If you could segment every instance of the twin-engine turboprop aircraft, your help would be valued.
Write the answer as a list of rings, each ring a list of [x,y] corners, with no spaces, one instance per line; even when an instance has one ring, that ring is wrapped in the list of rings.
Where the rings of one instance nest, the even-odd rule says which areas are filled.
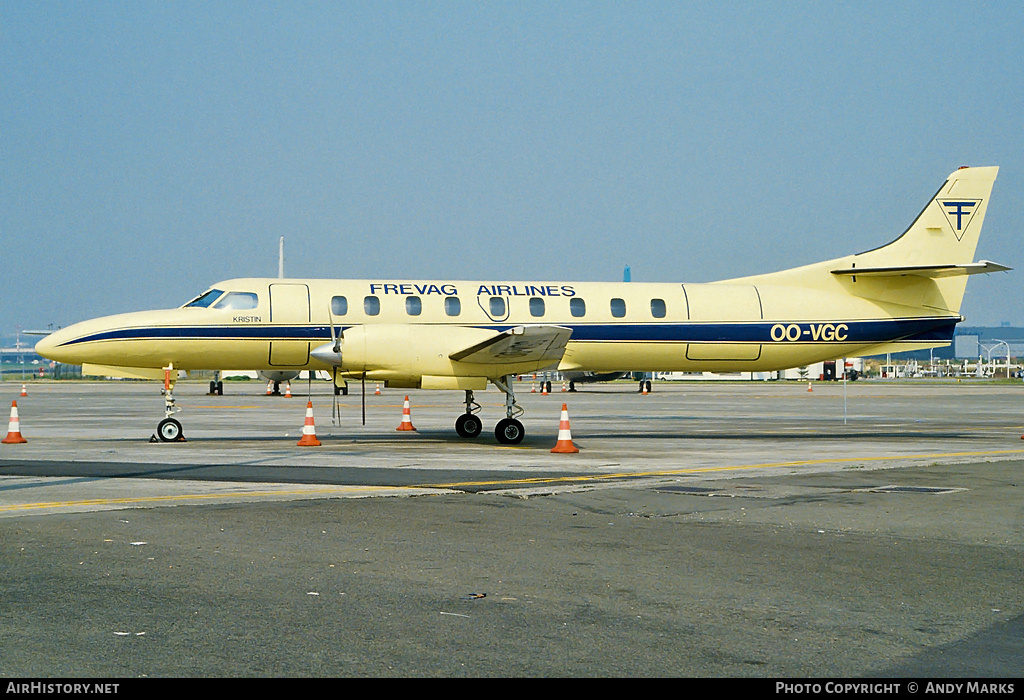
[[[159,378],[184,370],[243,367],[268,371],[331,370],[336,384],[363,379],[403,388],[464,390],[466,407],[455,423],[459,436],[476,437],[483,428],[472,393],[494,383],[506,396],[505,417],[496,424],[496,439],[503,444],[519,443],[525,435],[511,380],[514,375],[556,368],[566,372],[667,371],[765,371],[801,366],[824,360],[949,345],[951,341],[969,274],[1010,269],[987,261],[972,262],[998,168],[961,168],[950,175],[907,230],[892,243],[866,252],[770,274],[703,284],[549,282],[238,279],[221,282],[180,308],[118,315],[82,322],[52,333],[35,346],[40,355],[66,363],[100,366],[105,374]],[[171,417],[174,399],[168,399],[167,416],[157,431],[162,440],[179,439],[182,426]]]

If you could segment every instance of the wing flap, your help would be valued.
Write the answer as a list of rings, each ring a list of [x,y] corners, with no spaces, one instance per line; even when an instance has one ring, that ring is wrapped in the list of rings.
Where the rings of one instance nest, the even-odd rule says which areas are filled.
[[[562,357],[571,334],[571,329],[566,327],[546,325],[519,326],[497,333],[493,336],[466,348],[449,354],[449,360],[477,364],[503,364],[527,362],[557,363]]]

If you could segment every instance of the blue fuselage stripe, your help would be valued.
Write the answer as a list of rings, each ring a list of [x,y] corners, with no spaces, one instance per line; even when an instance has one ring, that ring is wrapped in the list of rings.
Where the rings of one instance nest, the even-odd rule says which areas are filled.
[[[713,323],[695,322],[630,324],[623,323],[564,325],[572,330],[571,342],[641,342],[771,344],[780,342],[801,343],[837,342],[859,345],[869,345],[896,341],[913,342],[951,342],[958,318],[934,318],[887,319],[827,322],[794,321]],[[282,326],[264,325],[216,326],[155,326],[114,329],[77,338],[62,344],[68,346],[91,342],[126,340],[213,340],[228,341],[245,340],[330,342],[331,327],[323,325]],[[473,327],[504,331],[519,324],[479,325]]]

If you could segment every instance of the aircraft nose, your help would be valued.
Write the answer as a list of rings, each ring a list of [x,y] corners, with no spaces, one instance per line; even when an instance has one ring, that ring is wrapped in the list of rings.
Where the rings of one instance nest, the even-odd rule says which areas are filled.
[[[36,343],[35,348],[36,353],[44,357],[48,357],[48,353],[55,347],[55,343],[51,339],[49,334]]]
[[[43,357],[53,360],[60,360],[54,354],[58,347],[60,340],[60,330],[46,336],[37,342],[34,349],[36,353]]]

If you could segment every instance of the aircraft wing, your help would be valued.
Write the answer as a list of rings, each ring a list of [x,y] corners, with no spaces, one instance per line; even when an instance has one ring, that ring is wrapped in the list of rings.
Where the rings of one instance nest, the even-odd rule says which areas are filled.
[[[510,362],[534,362],[552,364],[559,362],[564,354],[566,345],[571,335],[571,328],[551,325],[538,325],[536,326],[519,326],[506,330],[473,345],[449,354],[450,360],[481,364],[506,364]]]

